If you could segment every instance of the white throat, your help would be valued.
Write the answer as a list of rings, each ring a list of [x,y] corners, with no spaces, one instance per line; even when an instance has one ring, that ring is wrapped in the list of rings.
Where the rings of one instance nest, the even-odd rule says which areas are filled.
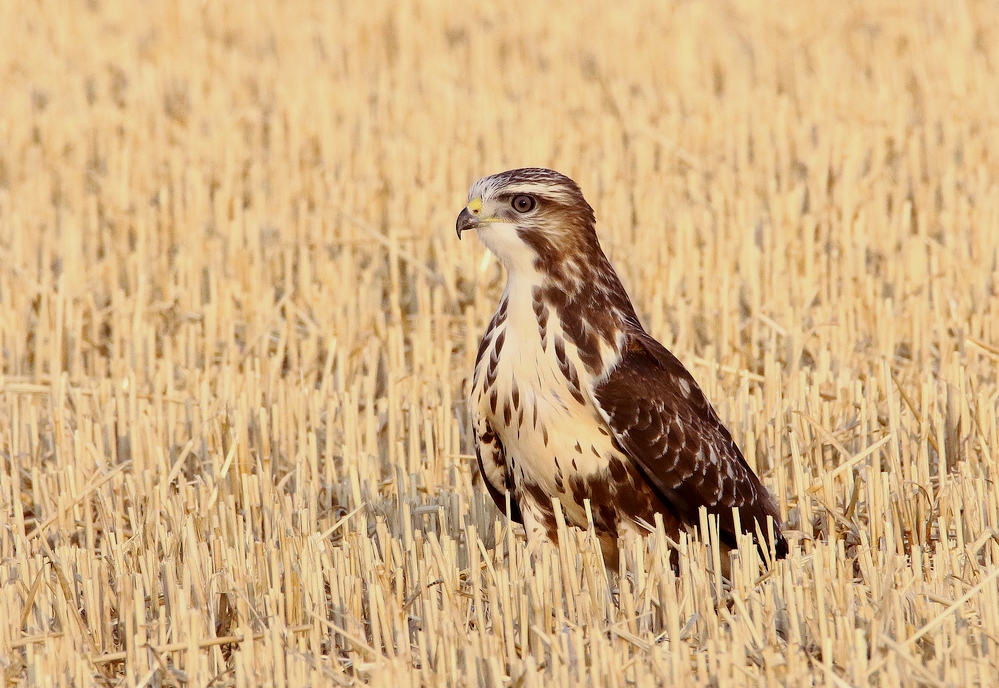
[[[514,224],[497,222],[481,224],[477,230],[478,237],[489,250],[503,265],[507,270],[512,280],[515,275],[535,278],[539,278],[534,266],[536,255],[533,249],[520,238]]]

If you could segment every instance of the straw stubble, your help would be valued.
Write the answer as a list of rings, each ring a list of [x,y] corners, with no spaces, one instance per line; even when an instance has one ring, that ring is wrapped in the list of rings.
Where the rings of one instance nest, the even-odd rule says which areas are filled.
[[[999,503],[996,492],[999,307],[998,13],[990,3],[634,3],[615,11],[598,2],[478,7],[443,3],[130,3],[0,3],[0,339],[4,351],[0,389],[0,581],[0,659],[7,682],[28,685],[520,685],[996,685],[999,629]],[[560,526],[559,545],[527,557],[522,535],[494,508],[477,475],[464,406],[475,348],[503,284],[499,268],[476,241],[455,242],[451,231],[469,183],[481,175],[520,165],[551,166],[577,179],[597,213],[599,234],[648,327],[690,368],[779,503],[793,549],[768,572],[754,547],[741,547],[729,585],[719,577],[710,526],[682,542],[677,575],[661,530],[622,556],[622,578],[604,568],[593,533]]]

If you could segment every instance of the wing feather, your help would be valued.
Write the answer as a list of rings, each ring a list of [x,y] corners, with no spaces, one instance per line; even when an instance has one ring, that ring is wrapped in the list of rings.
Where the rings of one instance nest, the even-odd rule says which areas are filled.
[[[732,507],[739,508],[742,530],[755,535],[757,523],[762,533],[767,534],[766,516],[774,519],[775,550],[781,558],[787,553],[787,543],[780,531],[779,510],[768,492],[746,462],[740,450],[691,375],[668,350],[643,331],[630,333],[619,361],[609,374],[594,386],[594,396],[616,441],[679,520],[689,525],[698,524],[700,506],[719,517],[721,539],[729,546],[737,545]]]
[[[475,423],[475,452],[480,472],[488,492],[499,510],[507,514],[506,494],[508,490],[512,493],[512,487],[506,467],[506,458],[504,448],[498,437],[483,417],[479,415]],[[510,505],[511,512],[509,516],[514,522],[522,523],[523,519],[517,502],[511,498]]]

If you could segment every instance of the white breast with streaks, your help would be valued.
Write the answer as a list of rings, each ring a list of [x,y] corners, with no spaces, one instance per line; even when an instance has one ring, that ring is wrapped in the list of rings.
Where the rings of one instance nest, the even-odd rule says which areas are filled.
[[[485,415],[501,442],[518,491],[526,484],[538,485],[548,496],[558,496],[568,520],[585,524],[585,510],[574,498],[570,482],[574,476],[586,477],[605,470],[612,455],[616,453],[610,435],[585,391],[593,381],[580,360],[575,346],[564,338],[557,314],[549,309],[544,347],[533,303],[533,280],[511,279],[504,295],[507,301],[507,316],[490,343],[479,364],[482,369],[476,372],[477,388],[473,393],[475,412]],[[576,369],[584,403],[579,401],[559,365],[555,343],[557,339],[563,340],[566,359]],[[500,331],[504,332],[492,389],[484,389],[485,370],[499,338]],[[494,389],[497,395],[495,410],[491,408],[489,397]]]

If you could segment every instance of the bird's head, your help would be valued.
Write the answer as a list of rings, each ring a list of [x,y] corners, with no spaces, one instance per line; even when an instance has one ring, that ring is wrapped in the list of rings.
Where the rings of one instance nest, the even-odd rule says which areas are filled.
[[[594,214],[576,183],[558,172],[541,168],[521,168],[481,178],[470,187],[467,204],[457,218],[456,229],[459,239],[464,231],[474,229],[484,244],[504,265],[511,274],[525,274],[533,271],[570,279],[579,275],[578,261],[595,251],[602,258],[596,236]]]

